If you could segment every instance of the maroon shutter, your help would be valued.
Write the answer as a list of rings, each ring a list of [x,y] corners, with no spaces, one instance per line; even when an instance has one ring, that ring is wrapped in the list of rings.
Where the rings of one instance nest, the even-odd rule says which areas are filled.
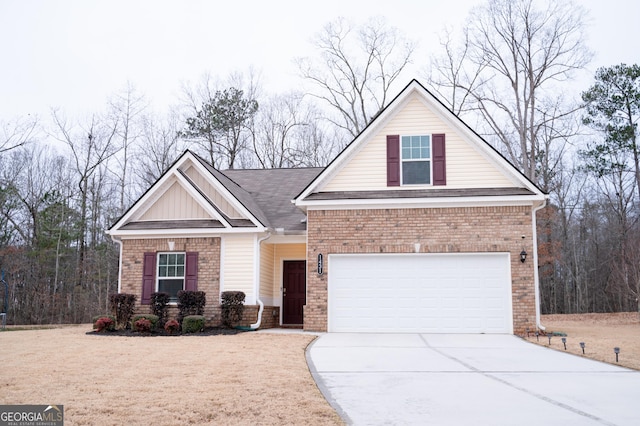
[[[143,276],[142,291],[141,304],[150,304],[151,300],[151,294],[155,291],[156,271],[156,253],[152,252],[144,253],[143,268]]]
[[[185,278],[185,290],[190,291],[197,291],[198,267],[198,252],[186,252]]]
[[[387,135],[387,186],[400,186],[400,158],[399,135]]]
[[[432,137],[433,165],[433,185],[446,185],[446,159],[445,138],[445,134],[433,134]]]

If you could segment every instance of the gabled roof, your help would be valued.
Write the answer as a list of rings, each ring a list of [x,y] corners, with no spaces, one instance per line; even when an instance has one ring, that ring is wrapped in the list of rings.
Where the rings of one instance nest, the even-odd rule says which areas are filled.
[[[524,197],[544,200],[546,194],[485,140],[449,109],[420,83],[414,79],[397,95],[339,155],[306,187],[293,200],[296,205],[302,207],[324,204],[328,201],[334,200],[341,203],[346,200],[363,199],[415,199],[415,191],[407,188],[401,188],[397,191],[357,191],[323,192],[323,187],[343,169],[358,153],[367,142],[381,131],[384,127],[415,95],[441,120],[460,135],[507,177],[514,185],[515,189],[521,188],[525,191],[510,191],[506,188],[493,194],[493,196]],[[483,196],[470,191],[464,195],[458,191],[444,193],[435,187],[421,193],[421,198],[451,197],[468,197]],[[379,166],[385,168],[386,163]]]
[[[260,232],[268,229],[281,230],[287,233],[298,233],[306,230],[305,214],[289,201],[323,170],[320,168],[282,169],[258,170],[228,170],[224,172],[217,170],[196,154],[187,150],[123,215],[107,232],[114,236],[150,234],[208,233],[231,232]],[[174,184],[180,185],[211,217],[199,218],[145,220],[141,218]],[[184,165],[197,167],[198,171],[232,207],[244,217],[231,219],[183,170]]]

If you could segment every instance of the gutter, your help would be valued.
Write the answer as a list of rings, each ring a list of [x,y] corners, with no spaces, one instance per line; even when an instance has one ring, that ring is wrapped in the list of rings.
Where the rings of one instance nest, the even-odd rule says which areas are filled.
[[[533,240],[534,268],[535,299],[536,309],[536,327],[542,331],[544,331],[547,329],[540,323],[540,287],[539,283],[538,262],[537,230],[536,217],[536,213],[547,205],[547,198],[546,196],[542,203],[536,208],[532,209],[532,219],[533,235],[537,235]]]
[[[260,268],[261,264],[260,259],[260,247],[261,243],[271,237],[271,233],[269,231],[267,235],[257,240],[254,253],[256,257],[255,263],[256,267],[255,274],[255,284],[256,300],[259,306],[257,322],[249,326],[247,330],[252,331],[256,330],[260,327],[264,308],[264,304],[260,299]]]

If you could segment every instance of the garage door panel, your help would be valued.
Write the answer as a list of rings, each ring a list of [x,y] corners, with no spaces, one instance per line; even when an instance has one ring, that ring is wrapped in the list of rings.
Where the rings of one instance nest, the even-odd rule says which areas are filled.
[[[406,254],[329,255],[329,301],[329,331],[343,331],[453,333],[512,333],[511,295],[509,255],[505,253],[483,254]]]

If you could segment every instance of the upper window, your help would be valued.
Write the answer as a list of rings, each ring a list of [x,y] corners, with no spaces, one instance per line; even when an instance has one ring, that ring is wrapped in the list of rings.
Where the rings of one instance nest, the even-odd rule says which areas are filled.
[[[402,185],[408,185],[431,184],[431,135],[423,135],[421,136],[401,136],[401,169]]]
[[[175,253],[158,253],[157,291],[168,293],[170,297],[170,303],[177,303],[177,293],[184,289],[185,279],[185,253]]]

